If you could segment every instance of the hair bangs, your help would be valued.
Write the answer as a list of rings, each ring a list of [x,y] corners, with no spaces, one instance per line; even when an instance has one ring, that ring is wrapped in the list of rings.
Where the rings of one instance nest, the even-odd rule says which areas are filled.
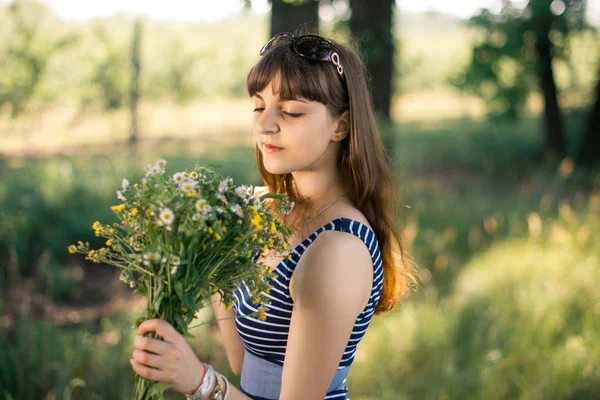
[[[250,96],[262,91],[272,82],[273,94],[278,96],[280,100],[284,101],[302,98],[328,105],[335,104],[336,93],[340,88],[332,87],[337,80],[341,84],[341,79],[331,73],[338,73],[324,62],[312,62],[292,53],[288,42],[271,49],[263,55],[259,61],[251,70],[247,79],[247,89]]]

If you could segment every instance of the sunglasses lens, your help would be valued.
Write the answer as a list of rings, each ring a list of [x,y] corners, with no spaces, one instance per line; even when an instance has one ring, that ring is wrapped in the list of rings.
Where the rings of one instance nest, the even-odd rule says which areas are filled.
[[[293,36],[292,34],[288,33],[279,33],[272,37],[262,48],[259,53],[259,55],[263,55],[265,52],[274,47],[282,41],[282,40],[292,38]]]
[[[332,45],[327,41],[321,38],[314,36],[304,36],[297,39],[294,43],[294,50],[303,56],[310,59],[315,60],[326,60],[332,49]]]

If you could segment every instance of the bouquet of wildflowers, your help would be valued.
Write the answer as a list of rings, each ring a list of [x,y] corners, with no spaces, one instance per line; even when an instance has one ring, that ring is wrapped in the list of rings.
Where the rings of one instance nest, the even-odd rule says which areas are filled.
[[[138,320],[137,324],[146,319],[160,318],[168,322],[184,336],[189,337],[188,327],[199,310],[209,304],[211,295],[220,292],[227,309],[233,305],[234,292],[243,280],[254,295],[253,304],[260,304],[256,317],[263,320],[269,299],[266,295],[270,290],[269,280],[275,276],[273,269],[256,262],[255,254],[268,250],[283,251],[289,248],[286,239],[292,231],[277,219],[263,203],[266,198],[272,198],[280,212],[287,214],[293,205],[284,194],[267,194],[257,198],[252,198],[253,186],[234,186],[231,178],[225,178],[211,169],[218,166],[196,164],[193,170],[178,172],[171,176],[165,175],[166,160],[160,159],[155,164],[146,166],[146,173],[140,183],[131,184],[123,178],[121,190],[116,193],[121,203],[111,207],[119,221],[113,224],[102,224],[96,220],[92,226],[96,235],[105,239],[105,247],[91,250],[88,242],[69,246],[69,253],[84,253],[87,259],[97,263],[105,263],[123,269],[120,279],[147,298],[146,314]],[[162,399],[164,390],[169,387],[137,376],[132,399]],[[149,336],[159,339],[154,331]]]

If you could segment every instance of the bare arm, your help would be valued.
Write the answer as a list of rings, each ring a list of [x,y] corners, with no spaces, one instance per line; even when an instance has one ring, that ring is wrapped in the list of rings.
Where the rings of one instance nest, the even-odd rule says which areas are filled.
[[[240,376],[242,368],[244,356],[244,346],[235,325],[235,314],[234,309],[226,310],[225,306],[221,301],[221,296],[219,292],[211,296],[212,305],[214,312],[224,344],[229,363],[233,373],[238,376]]]

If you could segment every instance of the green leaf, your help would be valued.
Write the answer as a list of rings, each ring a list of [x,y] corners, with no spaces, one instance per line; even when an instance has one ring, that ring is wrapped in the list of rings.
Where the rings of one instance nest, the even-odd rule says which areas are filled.
[[[156,311],[158,311],[160,310],[160,306],[164,297],[164,292],[162,292],[155,301],[153,305]]]
[[[206,164],[202,166],[205,168],[220,168],[224,167],[222,165],[214,164]]]
[[[190,332],[186,332],[183,336],[185,338],[189,338],[194,339],[196,338],[195,335],[191,334]]]
[[[163,382],[158,382],[153,384],[150,388],[148,392],[148,397],[150,398],[155,395],[161,395],[162,397],[163,392],[167,390],[173,386],[173,384],[171,384]]]

